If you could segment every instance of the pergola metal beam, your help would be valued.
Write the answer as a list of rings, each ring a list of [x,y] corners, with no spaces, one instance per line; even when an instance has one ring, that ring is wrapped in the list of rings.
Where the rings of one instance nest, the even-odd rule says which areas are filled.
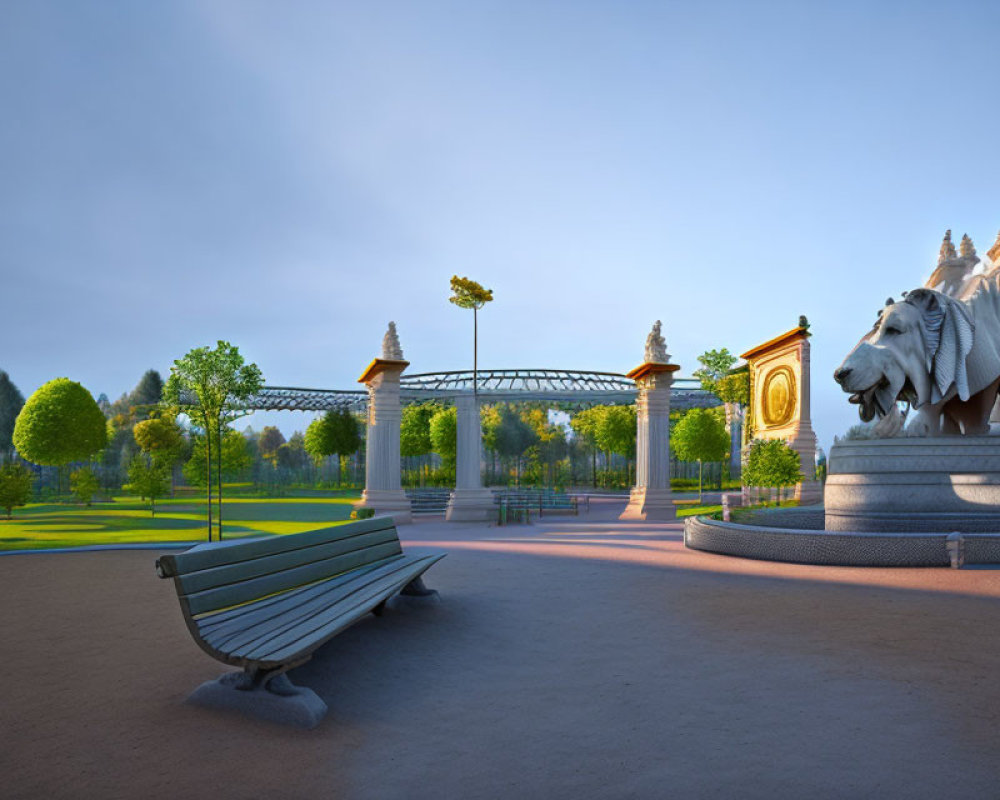
[[[478,396],[488,402],[540,401],[553,403],[556,407],[575,408],[599,404],[627,405],[636,402],[636,383],[624,374],[577,370],[527,369],[478,370],[476,385]],[[245,411],[325,411],[337,409],[364,410],[369,399],[365,390],[336,390],[293,387],[267,386],[244,405]],[[401,376],[400,385],[401,401],[406,404],[434,399],[449,400],[473,392],[473,373],[470,369],[435,373],[420,373]],[[715,396],[701,389],[696,379],[676,379],[671,390],[671,406],[676,409],[719,406],[720,402]]]

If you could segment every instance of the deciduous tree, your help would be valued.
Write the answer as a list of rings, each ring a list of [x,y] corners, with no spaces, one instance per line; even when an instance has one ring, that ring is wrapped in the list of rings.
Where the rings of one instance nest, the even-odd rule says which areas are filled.
[[[232,480],[238,477],[253,464],[247,441],[238,431],[230,429],[224,432],[221,445],[221,460],[216,454],[212,476],[217,479],[220,467],[224,478]],[[199,486],[206,486],[207,479],[206,439],[202,434],[193,439],[191,456],[183,468],[183,474],[189,482]],[[219,453],[218,448],[212,448],[214,452]]]
[[[313,421],[307,429],[304,439],[304,448],[317,464],[323,457],[338,455],[338,483],[343,483],[344,463],[345,458],[358,450],[361,444],[361,434],[357,418],[346,408],[329,410],[324,416]]]
[[[7,463],[0,467],[0,507],[6,511],[7,519],[12,519],[12,508],[26,505],[31,497],[34,474],[22,464],[16,463]]]
[[[718,382],[727,375],[737,360],[725,347],[720,350],[710,350],[697,357],[702,366],[691,374],[700,380],[702,388],[707,391],[715,393]]]
[[[83,467],[74,471],[70,475],[70,489],[80,502],[89,508],[93,499],[99,488],[99,484],[96,475],[90,467]]]
[[[137,495],[143,500],[148,499],[150,503],[151,516],[155,516],[155,500],[167,493],[169,482],[165,466],[152,460],[145,455],[139,454],[134,457],[128,466],[128,483],[125,488]]]
[[[43,385],[28,399],[17,418],[12,441],[23,459],[40,465],[61,466],[76,461],[88,459],[105,446],[107,439],[106,420],[90,393],[80,384],[65,378],[58,378]]]
[[[133,428],[133,435],[136,443],[143,452],[150,456],[154,464],[161,466],[170,477],[171,490],[173,486],[173,467],[185,454],[188,444],[183,431],[172,414],[167,412],[158,416],[136,423]]]
[[[596,432],[597,445],[604,451],[621,455],[630,463],[635,458],[637,424],[635,406],[606,406],[604,412],[599,416]],[[629,473],[628,480],[632,478]]]
[[[495,433],[496,449],[501,458],[514,459],[516,480],[519,484],[521,472],[521,459],[529,448],[538,443],[539,439],[535,431],[529,423],[509,405],[503,405],[499,411],[500,419]]]
[[[780,489],[797,484],[801,479],[799,454],[784,442],[778,439],[768,440],[756,439],[749,445],[742,477],[743,483],[748,486],[774,488],[778,488],[778,501],[780,505]]]
[[[261,458],[265,459],[273,465],[277,465],[277,451],[286,441],[285,437],[277,427],[271,426],[265,426],[262,430],[258,439],[258,447]]]
[[[583,446],[590,451],[592,464],[592,486],[597,488],[597,477],[596,462],[598,449],[596,433],[601,417],[605,412],[607,406],[593,406],[575,413],[570,421],[570,425],[576,436]]]
[[[711,410],[695,408],[684,414],[679,423],[672,427],[670,437],[670,446],[677,458],[683,461],[697,461],[699,465],[699,503],[702,499],[703,487],[703,462],[723,461],[729,453],[729,439],[723,420]]]
[[[438,404],[431,402],[407,405],[403,408],[402,413],[400,433],[400,452],[403,457],[414,457],[429,454],[433,449],[430,431],[430,422],[435,413],[441,408]]]
[[[214,350],[204,347],[194,349],[174,363],[163,391],[163,399],[168,406],[183,407],[188,416],[205,431],[208,443],[204,452],[207,476],[211,474],[212,450],[221,453],[223,449],[223,431],[227,423],[243,415],[245,402],[261,389],[264,381],[260,370],[255,363],[246,364],[237,347],[220,340]],[[222,537],[222,460],[217,458],[218,510],[219,539]],[[211,541],[212,521],[212,504],[211,481],[208,481],[208,534]]]
[[[430,421],[430,435],[433,451],[441,457],[444,467],[449,470],[454,471],[456,463],[457,441],[457,411],[455,406],[440,408],[432,417]]]

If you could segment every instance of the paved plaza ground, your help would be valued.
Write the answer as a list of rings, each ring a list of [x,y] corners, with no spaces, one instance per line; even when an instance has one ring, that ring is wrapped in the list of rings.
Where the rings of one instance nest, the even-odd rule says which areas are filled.
[[[423,522],[400,528],[404,546],[444,548],[451,554],[427,574],[427,583],[442,592],[441,605],[371,616],[336,638],[291,677],[320,694],[331,710],[318,729],[303,731],[183,704],[190,690],[226,669],[199,650],[184,625],[173,587],[155,576],[153,550],[0,557],[0,642],[5,670],[0,685],[0,796],[7,798],[450,798],[995,797],[1000,793],[1000,640],[1000,570],[828,568],[747,561],[685,550],[679,524],[617,523],[621,503],[595,504],[590,514],[504,528]]]

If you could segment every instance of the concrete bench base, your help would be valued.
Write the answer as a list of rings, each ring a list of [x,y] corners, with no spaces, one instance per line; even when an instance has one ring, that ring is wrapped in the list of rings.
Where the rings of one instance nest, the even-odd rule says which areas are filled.
[[[323,719],[328,709],[324,701],[313,691],[307,687],[295,686],[282,675],[273,682],[280,682],[280,694],[267,688],[242,689],[236,687],[245,674],[241,672],[225,673],[217,679],[203,683],[187,698],[187,702],[198,706],[239,712],[272,722],[312,729]]]

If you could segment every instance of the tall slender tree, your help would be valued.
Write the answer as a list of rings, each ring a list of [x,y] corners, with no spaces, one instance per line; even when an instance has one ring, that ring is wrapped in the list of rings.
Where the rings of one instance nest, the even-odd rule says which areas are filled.
[[[451,288],[453,295],[449,298],[450,302],[462,308],[472,309],[474,313],[474,342],[473,383],[474,393],[478,393],[477,363],[478,333],[477,312],[487,303],[493,300],[493,293],[491,289],[486,289],[480,284],[466,277],[460,277],[456,275],[451,278]]]
[[[204,347],[194,349],[173,364],[170,375],[163,389],[163,400],[168,406],[182,407],[192,420],[204,428],[206,439],[205,449],[208,492],[208,539],[212,538],[212,497],[211,484],[212,450],[222,453],[222,436],[227,423],[245,414],[243,406],[250,397],[259,392],[264,383],[261,371],[254,363],[246,364],[237,347],[220,339],[214,351]],[[222,459],[217,457],[218,528],[220,541],[222,537]]]

